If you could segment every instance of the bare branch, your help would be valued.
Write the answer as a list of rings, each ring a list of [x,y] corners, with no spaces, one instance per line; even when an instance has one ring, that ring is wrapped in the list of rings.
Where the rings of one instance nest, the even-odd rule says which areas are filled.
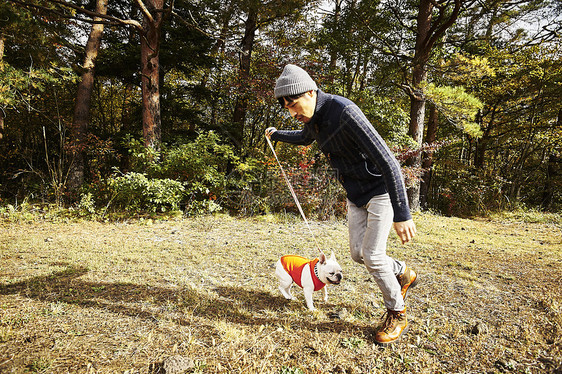
[[[214,40],[223,42],[224,44],[226,41],[226,39],[212,35],[212,34],[204,30],[200,27],[199,26],[190,11],[189,14],[193,22],[190,22],[184,18],[179,14],[175,11],[171,10],[170,14],[175,17],[183,24],[188,27],[193,29],[210,38]],[[236,47],[236,50],[240,52],[242,50],[238,47]]]
[[[146,7],[142,0],[135,0],[141,11],[146,19],[152,24],[154,24],[154,18],[153,18],[151,13],[150,12]]]
[[[87,19],[75,16],[67,15],[56,10],[45,7],[34,3],[17,0],[7,0],[13,3],[46,11],[68,19],[72,19],[93,24],[117,25],[126,26],[132,26],[138,30],[142,30],[142,26],[138,21],[130,19],[122,19],[112,16],[103,14],[93,11],[88,10],[62,0],[46,0],[52,3],[75,10],[79,13],[91,17],[91,19]],[[102,20],[94,20],[96,17]]]
[[[428,41],[426,45],[427,48],[431,48],[436,42],[445,32],[448,28],[452,26],[458,17],[460,11],[462,0],[454,0],[454,8],[452,13],[444,23],[435,30],[433,34]],[[440,13],[440,20],[441,18],[441,13],[445,13],[443,8]]]

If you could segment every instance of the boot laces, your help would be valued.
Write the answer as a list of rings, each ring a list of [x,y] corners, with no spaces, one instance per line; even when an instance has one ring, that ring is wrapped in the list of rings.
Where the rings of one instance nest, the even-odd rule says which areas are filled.
[[[382,318],[384,321],[382,327],[383,331],[387,332],[392,331],[396,328],[396,325],[398,321],[402,319],[402,312],[398,311],[387,310],[383,315]]]

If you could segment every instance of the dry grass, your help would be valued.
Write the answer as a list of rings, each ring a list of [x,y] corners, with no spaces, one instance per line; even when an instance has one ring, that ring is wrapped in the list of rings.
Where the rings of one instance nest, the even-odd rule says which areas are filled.
[[[322,303],[319,292],[314,299],[318,312],[307,312],[300,289],[294,291],[299,300],[287,303],[279,294],[272,266],[279,256],[290,253],[316,256],[314,247],[301,220],[284,217],[241,219],[221,216],[153,222],[149,220],[123,223],[20,221],[0,220],[0,373],[143,373],[158,372],[159,364],[169,356],[180,355],[194,361],[190,372],[219,373],[562,373],[562,236],[560,224],[456,219],[423,214],[415,217],[419,233],[414,243],[401,247],[393,235],[388,252],[407,262],[421,274],[420,283],[409,295],[408,304],[411,325],[408,335],[398,343],[384,349],[373,344],[373,331],[383,312],[381,294],[362,266],[352,263],[347,253],[347,230],[345,222],[312,223],[321,247],[335,253],[344,269],[344,283],[329,290],[330,302]]]

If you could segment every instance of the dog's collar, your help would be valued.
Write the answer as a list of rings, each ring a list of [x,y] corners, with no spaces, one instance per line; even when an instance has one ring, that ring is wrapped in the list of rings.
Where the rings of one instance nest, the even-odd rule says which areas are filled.
[[[318,267],[318,263],[320,262],[317,262],[314,267],[314,273],[319,280],[320,278],[319,279]]]

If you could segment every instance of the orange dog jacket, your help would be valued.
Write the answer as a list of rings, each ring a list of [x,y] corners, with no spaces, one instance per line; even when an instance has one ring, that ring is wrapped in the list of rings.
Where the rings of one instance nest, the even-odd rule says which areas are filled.
[[[310,264],[310,269],[311,275],[314,285],[314,291],[321,290],[325,285],[316,275],[314,271],[314,266],[318,263],[319,259],[309,260],[303,257],[296,255],[287,255],[282,257],[281,258],[281,262],[285,270],[292,278],[295,283],[302,288],[301,279],[303,270],[306,264]]]

